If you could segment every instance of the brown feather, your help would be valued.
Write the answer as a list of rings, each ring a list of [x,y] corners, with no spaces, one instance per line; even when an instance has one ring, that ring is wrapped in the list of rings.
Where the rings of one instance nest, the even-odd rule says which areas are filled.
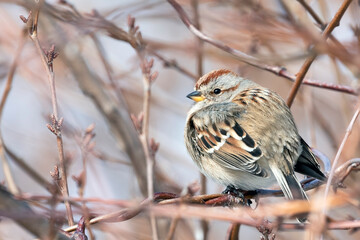
[[[211,80],[212,82],[214,78],[215,79],[224,74],[235,74],[231,71],[226,69],[221,69],[219,70],[213,71],[201,77],[196,83],[195,88],[198,89],[200,88],[200,86],[208,84]]]

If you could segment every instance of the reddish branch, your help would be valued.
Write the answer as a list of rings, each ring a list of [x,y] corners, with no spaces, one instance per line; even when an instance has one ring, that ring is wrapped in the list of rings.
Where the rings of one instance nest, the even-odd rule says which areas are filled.
[[[196,216],[208,219],[232,220],[253,226],[258,226],[260,221],[237,216],[227,209],[221,208],[220,212],[226,214],[220,215],[216,215],[214,208],[195,208],[191,209],[198,212],[189,212],[182,213],[181,208],[185,203],[194,202],[209,204],[213,205],[238,204],[238,199],[228,195],[210,195],[190,197],[189,198],[183,197],[175,199],[176,195],[163,193],[161,197],[155,195],[154,200],[162,202],[157,206],[153,207],[149,204],[153,198],[152,181],[148,179],[148,189],[149,199],[143,203],[135,207],[130,207],[117,212],[95,218],[90,221],[91,223],[113,221],[124,221],[134,217],[143,210],[148,210],[156,214],[167,216],[175,216],[175,213],[165,213],[172,210],[178,214],[182,214],[176,216],[187,217]],[[359,93],[350,87],[326,83],[322,83],[309,80],[300,80],[282,68],[277,66],[271,66],[261,63],[258,59],[243,53],[207,36],[191,23],[187,15],[177,2],[173,0],[168,0],[178,12],[180,17],[186,25],[198,38],[215,46],[235,56],[241,60],[251,65],[289,79],[293,81],[296,80],[296,85],[300,86],[301,82],[314,86],[343,92],[356,95]],[[143,137],[144,149],[147,152],[148,174],[149,179],[154,176],[150,166],[154,164],[154,155],[159,145],[153,141],[149,141],[148,133],[150,90],[151,83],[156,77],[151,72],[152,62],[147,60],[142,54],[139,54],[142,64],[142,69],[144,77],[144,114],[134,120],[134,124]],[[61,124],[62,120],[58,118],[54,79],[52,62],[57,55],[53,48],[45,54],[41,51],[36,32],[38,16],[38,8],[30,31],[30,34],[35,43],[46,66],[51,88],[52,96],[52,101],[54,113],[52,119],[52,123],[49,128],[60,140],[59,150],[60,162],[63,161],[63,153],[61,135]],[[95,14],[89,17],[94,21],[88,23],[98,24],[98,28],[104,27],[112,37],[117,38],[121,35],[124,41],[128,41],[136,50],[142,51],[142,45],[138,43],[139,36],[135,34],[129,34],[120,30],[113,25],[109,25],[107,21]],[[355,159],[340,167],[335,172],[336,160],[334,163],[332,173],[339,174],[338,182],[342,183],[352,170],[359,166],[359,160]],[[243,193],[247,199],[258,197],[273,196],[279,196],[283,193],[279,190],[260,190]],[[360,227],[360,221],[345,221],[343,222],[332,222],[326,227],[329,229],[342,229]],[[323,35],[327,37],[340,20],[348,5],[352,1],[345,1],[343,5]],[[311,189],[321,184],[315,180],[307,180],[303,182],[305,189]],[[282,229],[292,229],[291,227],[302,229],[307,225],[293,224],[281,224]],[[181,205],[168,209],[161,206],[170,203],[177,203]],[[313,55],[304,66],[304,76],[313,59]],[[62,198],[65,203],[69,205],[70,199],[68,195],[64,194]],[[62,163],[61,166],[64,170],[64,174],[61,179],[65,181],[67,187],[65,168]],[[242,208],[237,213],[250,213],[249,209]],[[133,23],[130,23],[135,33],[138,32]],[[208,213],[204,212],[208,209],[210,209],[214,212]],[[108,29],[116,29],[120,31],[112,32]],[[80,231],[85,231],[80,225]],[[341,153],[341,146],[337,154]],[[297,89],[293,95],[296,96]],[[162,200],[164,199],[174,199],[172,200]],[[334,182],[329,181],[329,184]]]
[[[295,83],[294,84],[290,91],[289,95],[287,99],[287,104],[290,108],[292,104],[303,81],[305,76],[309,69],[311,65],[317,56],[316,52],[315,54],[306,59],[304,63],[299,71],[296,75]],[[345,0],[341,6],[336,13],[334,17],[327,26],[322,34],[323,39],[324,43],[334,29],[340,24],[340,21],[346,11],[352,0]]]
[[[256,212],[256,218],[249,219],[248,215],[252,216],[253,210],[246,207],[240,207],[244,204],[240,199],[230,195],[218,194],[200,195],[194,196],[190,193],[181,196],[171,193],[155,193],[153,200],[147,199],[138,205],[132,201],[120,200],[108,200],[96,198],[66,198],[57,195],[57,201],[67,201],[83,203],[88,202],[125,207],[122,210],[92,218],[88,223],[93,224],[103,222],[117,222],[129,220],[134,217],[142,211],[150,210],[157,215],[188,218],[193,217],[198,217],[209,220],[214,219],[236,222],[255,227],[262,223],[261,218],[272,216],[285,217],[294,214],[299,211],[309,211],[312,209],[306,201],[293,202],[289,202],[272,205],[262,204],[257,207],[262,208]],[[351,171],[355,170],[360,164],[360,159],[351,159],[336,169],[336,177],[339,181],[333,181],[333,185],[337,185],[340,181],[344,181]],[[253,199],[271,196],[283,196],[282,190],[260,190],[251,192],[244,192],[245,199]],[[330,222],[327,226],[327,229],[348,229],[360,227],[360,221],[345,221]],[[337,195],[328,200],[329,206],[334,207],[341,206],[353,202],[351,199],[348,201],[349,196],[339,191]],[[282,230],[303,230],[307,225],[296,223],[298,224],[278,223],[268,223],[277,226]],[[312,189],[319,186],[319,181],[313,179],[309,180],[305,179],[302,183],[305,190]],[[49,196],[37,196],[23,195],[21,199],[36,201],[47,201],[53,197]],[[213,210],[214,205],[223,206],[240,206],[230,210],[226,208],[217,208]],[[65,229],[65,231],[75,231],[76,225]],[[197,207],[193,205],[207,205],[208,208],[201,206]],[[155,206],[150,203],[155,200]]]
[[[188,16],[182,7],[174,0],[167,0],[174,8],[177,12],[179,16],[188,29],[195,35],[204,41],[224,51],[229,53],[234,56],[241,61],[255,67],[272,73],[292,81],[296,81],[296,76],[288,72],[285,68],[277,66],[273,66],[266,64],[261,63],[258,59],[233,48],[232,48],[220,41],[214,39],[208,36],[196,28],[190,20]],[[354,95],[358,95],[359,91],[347,86],[328,83],[321,82],[308,79],[304,79],[302,82],[304,84],[316,87],[338,91]]]

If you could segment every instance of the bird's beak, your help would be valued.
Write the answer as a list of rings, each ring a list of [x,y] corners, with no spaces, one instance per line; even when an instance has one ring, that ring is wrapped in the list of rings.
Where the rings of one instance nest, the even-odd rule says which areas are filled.
[[[204,100],[205,98],[200,91],[194,91],[192,92],[185,97],[187,97],[191,99],[196,102],[199,102]]]

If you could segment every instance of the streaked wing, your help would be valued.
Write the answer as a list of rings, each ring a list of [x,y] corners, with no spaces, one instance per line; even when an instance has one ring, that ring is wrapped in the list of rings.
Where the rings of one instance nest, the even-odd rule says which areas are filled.
[[[192,120],[195,130],[195,137],[198,145],[204,154],[208,156],[219,164],[227,168],[235,170],[245,171],[255,175],[265,177],[266,173],[260,166],[257,161],[261,158],[262,152],[259,146],[251,137],[240,125],[236,115],[230,114],[222,120],[216,117],[212,118],[210,117],[206,124],[203,120],[194,115]]]

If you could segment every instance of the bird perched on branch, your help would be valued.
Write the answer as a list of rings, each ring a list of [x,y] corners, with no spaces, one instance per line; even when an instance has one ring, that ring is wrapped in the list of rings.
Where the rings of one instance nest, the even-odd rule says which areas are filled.
[[[194,92],[186,96],[197,103],[189,110],[185,130],[185,142],[189,153],[203,174],[226,186],[228,190],[234,189],[247,190],[254,190],[266,188],[277,182],[287,199],[308,199],[295,175],[295,171],[305,175],[326,181],[325,175],[320,171],[320,167],[310,148],[300,136],[296,127],[292,114],[282,98],[274,92],[257,84],[251,80],[245,79],[228,70],[220,69],[206,74],[197,81]],[[305,218],[299,220],[305,221]]]

